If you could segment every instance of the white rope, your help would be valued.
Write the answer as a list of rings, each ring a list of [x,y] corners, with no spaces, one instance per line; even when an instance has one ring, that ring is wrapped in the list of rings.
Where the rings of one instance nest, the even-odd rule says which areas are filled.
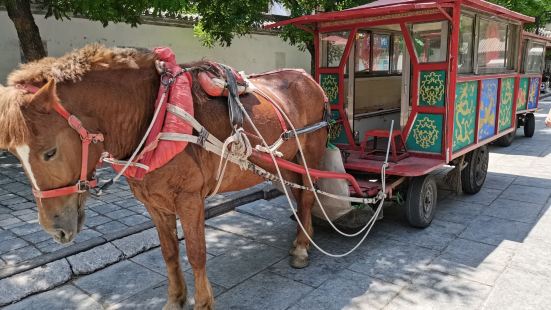
[[[304,153],[294,126],[283,109],[272,99],[271,101],[273,102],[275,107],[279,110],[289,124],[294,134],[296,143],[298,147],[299,151],[308,179],[310,186],[314,187],[312,178],[307,165],[304,155]],[[359,235],[366,230],[367,230],[369,225],[367,224],[360,230],[354,233],[350,234],[344,232],[337,228],[331,220],[327,214],[320,200],[318,195],[314,192],[315,198],[321,209],[324,216],[334,230],[340,234],[346,237],[355,237]],[[271,99],[266,93],[259,89],[255,90],[260,93],[264,96]],[[272,92],[271,92],[280,102],[284,102],[281,98]],[[381,178],[382,183],[384,183],[383,178]],[[381,192],[384,194],[387,192],[383,191]]]
[[[135,158],[138,154],[142,148],[148,137],[159,115],[160,111],[165,99],[168,92],[168,87],[166,90],[161,96],[161,98],[153,116],[153,118],[145,134],[133,153],[124,166],[116,176],[112,180],[115,184],[118,180],[125,172],[130,166],[134,164],[133,162]],[[109,162],[105,158],[104,161]],[[121,163],[125,161],[119,161]]]
[[[214,190],[209,196],[209,198],[217,194],[223,181],[223,177],[227,168],[227,164],[230,159],[235,156],[237,163],[242,171],[248,168],[247,159],[252,155],[252,146],[243,128],[238,128],[233,135],[229,136],[225,141],[222,147],[222,152],[220,155],[220,160],[218,170],[216,177],[217,183]],[[227,154],[228,150],[228,146],[230,146],[229,154]]]
[[[273,153],[269,153],[278,175],[281,181],[282,187],[291,209],[296,219],[299,226],[311,244],[322,253],[328,256],[337,258],[347,256],[358,248],[366,238],[374,225],[376,219],[380,213],[384,202],[384,197],[380,202],[376,210],[374,215],[360,232],[353,234],[346,234],[337,229],[329,219],[322,206],[316,193],[314,192],[315,197],[321,208],[324,214],[334,229],[343,235],[353,237],[366,230],[365,234],[362,238],[352,249],[345,253],[337,254],[329,253],[316,244],[304,227],[298,215],[292,206],[292,202],[287,189],[283,181],[283,177],[281,171]],[[294,133],[301,156],[311,187],[314,187],[313,182],[309,173],[300,142],[297,135],[294,127],[285,113],[275,104],[274,104],[282,113],[292,128]],[[237,101],[247,120],[251,125],[256,134],[261,140],[264,147],[269,148],[268,144],[252,120],[244,107],[240,101]],[[384,164],[381,170],[381,176],[383,196],[385,192],[385,181],[386,183],[385,175],[386,165]],[[279,97],[278,99],[283,102]]]

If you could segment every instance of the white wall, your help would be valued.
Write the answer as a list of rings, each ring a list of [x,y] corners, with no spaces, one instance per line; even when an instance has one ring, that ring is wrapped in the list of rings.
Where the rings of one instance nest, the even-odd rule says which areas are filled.
[[[193,29],[187,28],[160,26],[144,24],[134,28],[124,24],[111,24],[104,29],[100,23],[78,18],[62,21],[57,21],[53,18],[45,19],[39,15],[34,15],[42,37],[47,43],[48,55],[53,56],[59,56],[71,50],[92,42],[99,42],[109,46],[130,46],[150,48],[161,46],[169,46],[175,51],[179,63],[206,58],[227,64],[248,73],[267,71],[280,67],[295,68],[302,68],[309,71],[310,65],[310,57],[308,53],[301,52],[295,47],[289,45],[275,35],[253,35],[239,38],[235,38],[231,46],[226,48],[218,47],[210,49],[202,46],[199,40],[193,36]],[[0,83],[5,83],[5,77],[20,63],[20,52],[18,39],[14,26],[5,11],[0,11]]]

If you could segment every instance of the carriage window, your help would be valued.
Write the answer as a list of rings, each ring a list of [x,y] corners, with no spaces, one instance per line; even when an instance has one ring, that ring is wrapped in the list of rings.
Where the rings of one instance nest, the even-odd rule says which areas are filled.
[[[441,22],[434,22],[413,24],[412,31],[412,36],[414,43],[416,52],[419,62],[423,63],[430,62],[442,62],[446,61],[447,57],[448,31],[448,21],[443,21]]]
[[[368,32],[358,32],[356,36],[355,45],[355,55],[356,59],[355,64],[355,72],[369,72],[370,70],[371,41],[371,34]]]
[[[472,16],[462,15],[460,25],[459,49],[458,58],[458,73],[471,73],[473,70],[473,57],[474,19]]]
[[[321,67],[338,67],[345,49],[349,34],[349,31],[340,31],[342,32],[323,33],[321,36],[321,41],[320,41],[322,53],[321,62],[322,60]]]
[[[404,55],[403,52],[405,47],[404,46],[404,42],[403,37],[399,35],[395,35],[393,38],[393,44],[392,51],[393,49],[392,58],[392,63],[391,61],[392,69],[392,73],[400,73],[402,72],[403,60]]]
[[[384,71],[388,72],[390,67],[390,35],[373,34],[373,71]]]
[[[512,25],[508,25],[507,34],[506,60],[506,65],[507,69],[511,70],[515,70],[517,66],[518,60],[518,45],[520,33],[520,27],[516,25]]]
[[[529,41],[527,45],[526,51],[525,68],[525,72],[539,73],[543,71],[543,57],[545,50],[544,45]]]
[[[505,68],[507,32],[507,25],[503,23],[484,19],[480,19],[479,28],[478,53],[478,66],[480,69]]]

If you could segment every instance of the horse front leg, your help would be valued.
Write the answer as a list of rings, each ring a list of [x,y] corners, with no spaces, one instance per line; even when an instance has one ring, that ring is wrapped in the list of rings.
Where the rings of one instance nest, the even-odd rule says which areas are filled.
[[[193,271],[195,283],[195,304],[194,309],[214,309],[214,299],[211,286],[207,276],[206,267],[206,250],[205,229],[204,198],[199,195],[201,194],[185,193],[178,195],[177,201],[181,202],[176,209],[183,227],[184,231],[187,254],[188,259]]]
[[[147,207],[149,213],[156,227],[160,241],[162,254],[166,264],[168,280],[168,295],[167,302],[163,308],[165,310],[182,309],[185,305],[187,297],[187,290],[184,278],[181,269],[177,231],[176,224],[176,216],[173,214],[168,214],[151,207]]]

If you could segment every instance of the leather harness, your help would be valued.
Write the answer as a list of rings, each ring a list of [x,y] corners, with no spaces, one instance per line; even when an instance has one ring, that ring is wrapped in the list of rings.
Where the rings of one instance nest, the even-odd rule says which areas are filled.
[[[49,190],[43,191],[33,187],[32,191],[38,202],[39,200],[46,198],[52,198],[70,195],[76,193],[84,193],[97,186],[97,180],[94,178],[88,180],[87,176],[88,172],[89,147],[91,143],[104,142],[104,137],[102,133],[91,133],[86,129],[78,118],[70,113],[57,100],[54,102],[53,109],[68,122],[69,126],[79,134],[81,141],[82,150],[81,157],[81,166],[80,177],[76,184]],[[39,88],[31,85],[18,85],[19,88],[23,89],[32,94],[38,93]]]

